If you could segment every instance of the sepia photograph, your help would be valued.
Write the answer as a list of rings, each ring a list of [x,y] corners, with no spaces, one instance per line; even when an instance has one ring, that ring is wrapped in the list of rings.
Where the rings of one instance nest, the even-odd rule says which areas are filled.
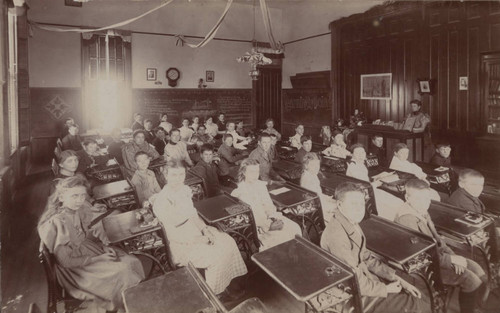
[[[471,1],[433,0],[0,0],[0,220],[0,312],[11,313],[500,313],[500,0]]]

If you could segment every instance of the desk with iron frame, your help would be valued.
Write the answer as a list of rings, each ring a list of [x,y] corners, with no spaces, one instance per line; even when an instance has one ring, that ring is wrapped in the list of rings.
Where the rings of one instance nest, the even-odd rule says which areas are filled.
[[[189,262],[187,266],[147,281],[143,282],[136,286],[127,289],[123,291],[123,296],[125,308],[127,313],[147,313],[182,312],[190,312],[194,313],[203,312],[219,312],[223,313],[227,312],[223,305],[214,294],[201,275],[195,267]]]
[[[286,180],[291,181],[295,180],[300,178],[302,174],[302,164],[287,160],[279,160],[277,161],[272,163],[272,167],[274,171]]]
[[[300,225],[302,229],[303,234],[313,241],[318,242],[325,226],[320,200],[317,194],[290,182],[280,184],[267,185],[270,192],[270,196],[278,211],[282,212],[283,215]],[[275,195],[271,191],[285,187],[288,190],[279,194]]]
[[[354,307],[354,311],[358,313],[363,312],[361,302],[357,280],[353,269],[331,254],[301,237],[297,236],[296,238],[253,255],[252,260],[274,280],[298,300],[305,303],[306,312],[326,312],[331,309],[346,305]]]
[[[260,245],[257,234],[256,226],[253,214],[250,207],[246,204],[231,196],[226,194],[222,194],[214,197],[204,199],[194,203],[199,215],[207,224],[215,227],[233,237],[241,252],[245,254],[247,262],[249,261],[252,254],[258,251]]]
[[[490,282],[492,281],[493,263],[498,261],[497,242],[495,227],[493,220],[485,215],[481,215],[485,221],[477,225],[470,223],[463,223],[463,217],[468,211],[451,205],[435,201],[432,201],[428,212],[438,231],[450,246],[465,252],[467,257],[479,259],[483,262]],[[479,251],[479,256],[475,253]]]
[[[167,240],[161,224],[154,226],[145,227],[140,231],[140,223],[136,216],[139,210],[135,210],[119,214],[107,216],[102,221],[103,227],[111,245],[117,245],[128,253],[145,256],[152,260],[159,268],[163,273],[172,268],[168,254]],[[155,266],[152,266],[149,277],[153,272]],[[133,232],[134,228],[139,229],[139,231]]]
[[[425,284],[431,300],[431,306],[433,312],[443,311],[445,303],[444,298],[445,294],[442,283],[440,273],[439,258],[436,245],[433,239],[421,233],[400,225],[378,216],[373,215],[359,223],[362,229],[366,239],[367,248],[386,261],[390,266],[403,272],[411,276],[415,276],[421,279]]]

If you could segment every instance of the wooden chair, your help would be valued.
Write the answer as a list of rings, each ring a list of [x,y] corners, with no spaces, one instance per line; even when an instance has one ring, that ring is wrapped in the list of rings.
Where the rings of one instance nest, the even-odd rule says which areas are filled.
[[[56,142],[57,147],[62,151],[63,151],[63,147],[62,142],[60,138],[58,138]]]
[[[65,290],[58,282],[56,275],[56,267],[55,269],[56,261],[55,256],[51,253],[49,251],[43,242],[41,241],[39,251],[39,259],[41,264],[43,265],[46,276],[48,286],[48,290],[47,313],[57,313],[57,303],[63,302],[64,304],[65,312],[69,312],[68,313],[76,311],[80,305],[84,301],[78,300],[70,296]]]
[[[56,146],[54,150],[54,154],[56,158],[56,159],[60,159],[61,155],[62,149],[57,146]]]
[[[55,159],[54,158],[52,159],[51,168],[54,175],[54,176],[58,176],[57,175],[59,171],[59,167]]]

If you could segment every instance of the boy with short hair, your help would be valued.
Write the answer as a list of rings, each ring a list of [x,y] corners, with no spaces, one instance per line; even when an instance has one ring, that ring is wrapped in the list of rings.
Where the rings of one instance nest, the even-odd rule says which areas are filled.
[[[437,146],[436,147],[435,152],[430,161],[430,163],[437,166],[450,167],[451,165],[451,157],[450,155],[451,151],[451,147],[449,143],[447,142],[440,142],[435,145]]]
[[[217,195],[221,193],[217,170],[217,165],[213,163],[214,159],[213,146],[210,144],[203,144],[200,149],[200,160],[192,169],[192,171],[203,179],[206,186],[207,193],[206,197],[212,197]],[[220,160],[217,157],[216,160]]]
[[[304,158],[307,153],[311,152],[312,148],[312,138],[311,136],[303,135],[300,140],[301,144],[301,147],[296,154],[294,160],[294,162],[301,163],[301,165],[304,159]]]
[[[471,169],[463,169],[459,174],[459,183],[458,181],[459,188],[453,192],[449,199],[445,201],[450,204],[466,210],[478,213],[485,213],[485,207],[479,197],[483,190],[485,180],[483,175],[479,172],[475,170]]]
[[[399,211],[395,219],[395,222],[431,237],[437,242],[441,275],[442,282],[447,285],[456,285],[460,287],[459,299],[460,309],[460,313],[470,313],[485,300],[483,297],[487,297],[488,291],[487,285],[488,279],[486,274],[479,264],[474,261],[456,254],[448,247],[436,230],[435,226],[428,213],[431,202],[430,190],[429,185],[426,181],[419,179],[413,179],[406,182],[405,187],[406,192],[405,197],[406,201]]]
[[[151,204],[154,203],[154,196],[161,191],[161,187],[159,185],[154,172],[148,169],[150,162],[150,157],[146,152],[140,151],[135,154],[135,161],[137,164],[137,169],[132,177],[131,181],[134,186],[136,190],[140,205],[141,204],[148,200]]]
[[[359,224],[365,216],[365,203],[363,190],[357,185],[351,182],[345,182],[336,187],[335,194],[338,209],[330,220],[321,237],[321,247],[341,259],[355,270],[362,298],[370,298],[376,300],[368,312],[372,313],[377,312],[385,313],[390,312],[424,312],[424,305],[420,299],[421,295],[420,291],[405,280],[397,275],[395,270],[391,268],[376,257],[366,248],[366,240]],[[403,289],[408,293],[399,293]],[[383,279],[389,283],[382,282],[379,278]]]

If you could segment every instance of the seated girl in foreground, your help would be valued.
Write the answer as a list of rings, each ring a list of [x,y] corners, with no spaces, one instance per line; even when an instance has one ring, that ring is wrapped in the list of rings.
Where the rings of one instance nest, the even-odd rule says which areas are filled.
[[[351,154],[346,148],[346,144],[344,141],[344,137],[342,133],[337,131],[332,135],[332,139],[330,147],[329,147],[322,151],[323,154],[327,156],[334,157],[343,158],[345,159],[346,157],[351,155]]]
[[[414,163],[409,162],[408,159],[409,153],[409,149],[407,145],[403,143],[399,143],[394,146],[394,155],[390,164],[390,169],[396,170],[413,174],[419,179],[425,180],[427,176],[419,166]]]
[[[190,261],[197,268],[205,269],[205,278],[208,285],[216,294],[221,294],[226,290],[232,279],[247,274],[247,269],[235,242],[230,236],[204,223],[193,206],[191,189],[184,184],[186,173],[184,168],[177,164],[170,164],[164,167],[164,173],[167,183],[158,195],[153,206],[153,210],[158,219],[163,225],[169,242],[169,246],[174,264],[178,266],[186,266]]]
[[[58,184],[55,191],[49,198],[46,209],[38,224],[38,231],[42,242],[56,258],[56,275],[59,282],[70,295],[77,299],[86,300],[92,299],[107,310],[115,310],[123,307],[122,296],[122,291],[138,284],[144,279],[144,273],[141,263],[136,257],[128,255],[119,249],[106,246],[108,240],[100,223],[91,228],[89,226],[93,218],[92,207],[87,200],[86,181],[79,176],[74,176],[61,180]]]
[[[231,195],[240,199],[251,207],[255,220],[258,232],[258,238],[261,243],[260,251],[264,250],[277,245],[294,238],[296,234],[301,235],[301,227],[297,224],[285,217],[279,212],[277,212],[276,208],[271,199],[265,181],[259,180],[259,163],[255,160],[246,158],[241,164],[238,175],[239,179],[238,188],[232,191]]]
[[[303,173],[301,177],[300,183],[301,187],[303,187],[314,192],[319,196],[321,203],[322,211],[325,224],[327,224],[331,218],[334,212],[337,208],[336,200],[329,196],[323,194],[318,176],[320,168],[320,160],[316,153],[307,152],[305,155],[302,162],[303,166]]]
[[[394,196],[389,193],[377,188],[382,184],[380,180],[376,180],[370,184],[372,184],[378,215],[386,218],[392,220],[404,202],[400,199]],[[351,147],[352,151],[352,158],[347,168],[346,175],[363,181],[370,182],[368,174],[368,169],[365,164],[366,158],[366,152],[362,144],[355,144]]]

